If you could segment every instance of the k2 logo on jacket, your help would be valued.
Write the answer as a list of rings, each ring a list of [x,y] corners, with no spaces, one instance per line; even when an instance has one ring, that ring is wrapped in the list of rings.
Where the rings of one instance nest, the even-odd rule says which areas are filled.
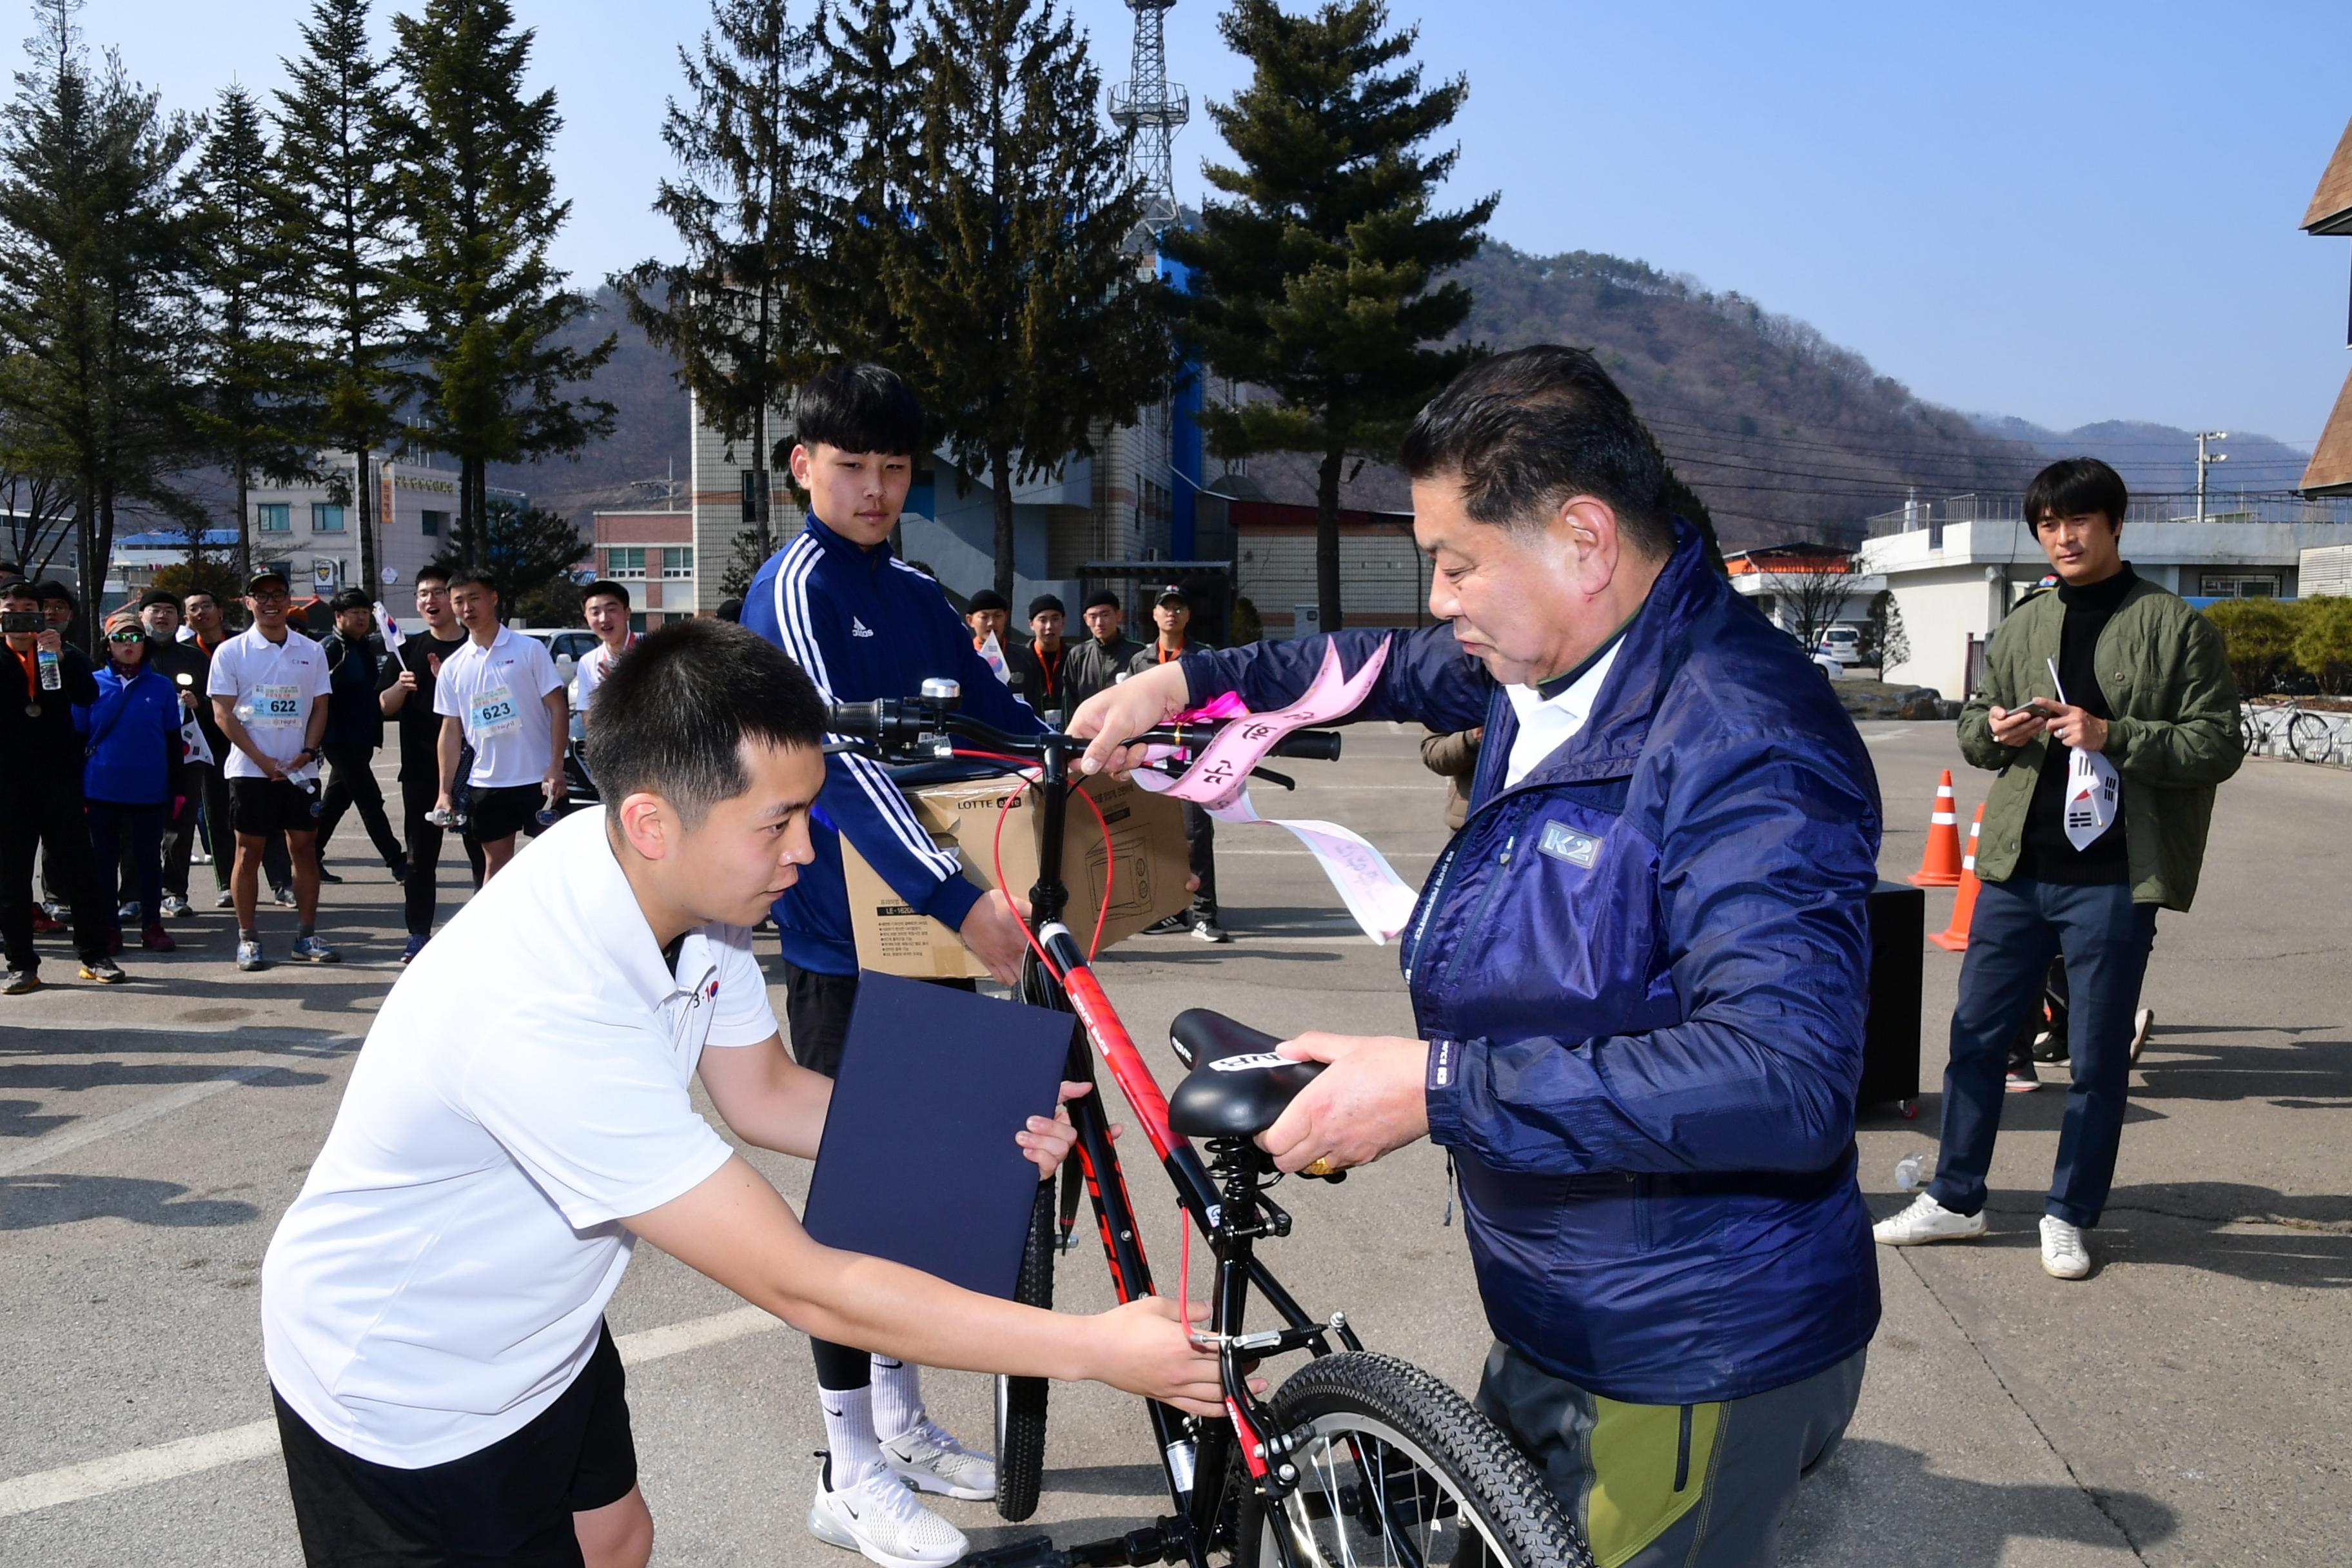
[[[1601,838],[1578,831],[1562,823],[1552,822],[1545,824],[1538,845],[1541,853],[1579,868],[1589,868],[1593,866],[1603,843]]]

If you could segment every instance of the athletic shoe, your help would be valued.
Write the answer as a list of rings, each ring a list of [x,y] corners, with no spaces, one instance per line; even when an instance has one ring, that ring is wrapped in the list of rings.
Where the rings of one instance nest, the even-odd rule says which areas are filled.
[[[388,864],[387,868],[392,879],[396,884],[404,885],[410,871],[409,862],[404,858],[400,858]]]
[[[2004,1084],[2005,1092],[2013,1094],[2036,1091],[2040,1086],[2037,1073],[2030,1060],[2011,1067],[2007,1069]]]
[[[2129,1059],[2135,1063],[2139,1059],[2151,1035],[2156,1015],[2153,1008],[2142,1007],[2136,1014],[2134,1029],[2129,1047]]]
[[[2044,1215],[2040,1224],[2042,1265],[2045,1272],[2054,1278],[2070,1280],[2084,1279],[2092,1270],[2092,1262],[2082,1228],[2054,1216]]]
[[[80,979],[106,984],[119,984],[126,982],[129,976],[110,957],[82,962],[79,971]]]
[[[27,994],[40,988],[41,983],[37,971],[9,969],[0,975],[0,994],[14,995]]]
[[[57,935],[65,930],[65,925],[44,907],[37,905],[32,915],[32,930],[37,936]]]
[[[172,952],[176,950],[176,943],[161,923],[146,926],[142,931],[141,946],[145,950],[159,952]]]
[[[274,902],[281,907],[290,908],[297,907],[297,900],[294,891],[289,886],[273,885],[271,890]]]
[[[1988,1227],[1982,1213],[1964,1215],[1950,1212],[1927,1193],[1921,1193],[1905,1210],[1874,1226],[1873,1237],[1878,1244],[1900,1247],[1949,1240],[1980,1237]]]
[[[322,884],[341,885],[345,879],[330,869],[322,860],[319,868],[319,877]]]
[[[135,900],[120,904],[117,912],[118,920],[126,921],[137,920],[142,912],[139,903]]]
[[[809,1531],[824,1542],[856,1552],[883,1568],[942,1568],[961,1559],[970,1548],[963,1532],[923,1506],[906,1482],[881,1463],[873,1463],[849,1486],[837,1491],[829,1486],[829,1476],[822,1476],[807,1521]]]
[[[399,962],[404,966],[411,963],[424,949],[429,940],[428,934],[411,933],[408,937]]]
[[[1192,922],[1191,933],[1196,940],[1214,944],[1230,943],[1233,939],[1213,919],[1203,918]]]
[[[209,865],[214,863],[214,858],[207,850],[198,847],[192,850],[191,864]]]
[[[195,912],[186,898],[177,895],[166,895],[162,903],[162,913],[168,917],[178,918],[191,918]]]
[[[927,1418],[900,1436],[879,1445],[886,1467],[920,1491],[974,1500],[994,1498],[996,1491],[996,1466],[992,1457],[967,1449],[955,1436]]]
[[[290,951],[291,957],[316,963],[331,963],[340,962],[340,955],[321,940],[314,935],[297,938]]]
[[[1149,935],[1175,935],[1183,934],[1189,927],[1185,916],[1179,914],[1169,916],[1148,926],[1140,934]]]
[[[233,891],[227,889],[223,889],[217,893],[213,908],[216,910],[232,910],[236,906]]]
[[[236,964],[238,970],[244,972],[260,971],[268,966],[263,957],[261,944],[257,941],[247,941],[240,940],[236,947]]]

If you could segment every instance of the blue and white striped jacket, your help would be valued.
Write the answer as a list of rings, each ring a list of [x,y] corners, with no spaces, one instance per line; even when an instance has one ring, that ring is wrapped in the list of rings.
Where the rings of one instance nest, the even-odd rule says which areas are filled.
[[[896,558],[887,543],[865,550],[809,516],[803,531],[763,565],[745,595],[742,623],[780,647],[807,672],[828,701],[847,702],[915,695],[926,678],[945,677],[961,682],[964,710],[1001,729],[1025,734],[1044,728],[1036,715],[999,680],[972,647],[970,635],[933,579]],[[818,799],[813,835],[816,858],[772,907],[784,960],[811,972],[849,976],[858,968],[848,913],[840,841],[843,835],[907,902],[955,930],[981,895],[951,855],[935,847],[886,769],[867,758],[838,753],[827,759],[828,779]]]

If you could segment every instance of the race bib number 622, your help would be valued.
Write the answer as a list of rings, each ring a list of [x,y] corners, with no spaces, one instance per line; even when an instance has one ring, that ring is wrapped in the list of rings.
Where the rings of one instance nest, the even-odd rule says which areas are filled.
[[[251,689],[244,721],[247,726],[275,729],[292,727],[301,722],[303,717],[300,688],[291,684],[259,684]]]

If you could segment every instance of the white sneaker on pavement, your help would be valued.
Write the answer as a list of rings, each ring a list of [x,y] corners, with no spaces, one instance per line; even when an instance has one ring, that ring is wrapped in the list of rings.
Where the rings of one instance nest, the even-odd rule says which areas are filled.
[[[2082,1228],[2054,1216],[2046,1215],[2041,1219],[2041,1258],[2044,1271],[2053,1278],[2063,1279],[2082,1279],[2092,1272],[2092,1262]]]
[[[1873,1238],[1879,1244],[1897,1247],[1982,1237],[1988,1228],[1982,1213],[1962,1215],[1947,1209],[1924,1191],[1904,1210],[1874,1226]]]
[[[2134,1029],[2128,1050],[2129,1060],[2136,1063],[2140,1058],[2151,1035],[2156,1016],[2153,1008],[2142,1007],[2136,1012]]]
[[[927,1418],[901,1436],[882,1442],[879,1448],[887,1468],[919,1490],[964,1500],[993,1499],[996,1491],[996,1468],[992,1457],[967,1449],[955,1436]]]
[[[906,1481],[882,1463],[869,1464],[848,1486],[835,1490],[822,1473],[807,1522],[810,1532],[824,1542],[856,1552],[883,1568],[944,1568],[966,1555],[970,1542],[961,1531],[922,1505]]]

